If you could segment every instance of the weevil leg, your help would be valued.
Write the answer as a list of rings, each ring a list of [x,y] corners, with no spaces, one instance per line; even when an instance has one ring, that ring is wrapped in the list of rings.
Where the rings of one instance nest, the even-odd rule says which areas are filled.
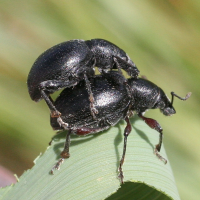
[[[54,103],[51,97],[46,94],[44,90],[41,90],[41,94],[43,98],[48,106],[51,112],[51,117],[58,117],[62,114],[55,108]]]
[[[51,112],[51,117],[53,117],[57,118],[57,120],[60,126],[64,128],[65,129],[67,129],[68,125],[68,124],[63,121],[60,116],[61,116],[61,113],[55,108],[54,103],[51,97],[47,95],[46,94],[42,89],[41,93],[48,106]]]
[[[94,103],[94,98],[91,88],[90,83],[86,74],[84,74],[84,78],[85,80],[86,86],[89,96],[90,106],[91,114],[94,120],[96,120],[96,118],[95,114],[98,114],[98,110],[95,108]]]
[[[68,127],[69,124],[64,122],[60,116],[59,118],[58,116],[57,121],[61,128],[62,126],[64,130],[69,130],[69,125]],[[49,143],[50,147],[54,139],[54,136],[55,138],[57,134],[58,135],[60,132],[63,132],[61,131],[60,131],[56,133],[56,135],[54,135]]]
[[[127,124],[124,131],[124,141],[123,152],[120,162],[119,169],[118,167],[119,174],[118,176],[121,182],[122,185],[123,183],[123,177],[124,179],[123,173],[122,166],[124,162],[126,151],[127,142],[127,138],[130,133],[132,129],[130,121],[128,117],[126,117],[125,120],[127,123]]]
[[[70,141],[70,137],[72,133],[72,130],[70,129],[67,134],[65,143],[64,148],[60,155],[61,155],[61,157],[65,159],[65,158],[69,158],[70,156],[69,151]]]
[[[70,129],[67,134],[64,148],[60,155],[61,155],[61,157],[58,161],[53,167],[50,172],[51,174],[55,174],[54,173],[55,170],[59,170],[61,165],[64,161],[64,159],[69,158],[70,156],[69,150],[70,142],[70,135],[72,134],[72,130]]]
[[[69,124],[64,122],[60,116],[59,118],[58,116],[57,121],[60,126],[61,127],[62,127],[66,130],[70,129],[68,127]]]
[[[132,77],[137,78],[137,77],[139,73],[139,71],[136,66],[135,63],[132,62],[128,56],[127,54],[127,57],[129,61],[124,60],[121,58],[117,56],[113,56],[113,59],[116,65],[116,66],[120,73],[122,73],[121,70],[122,69],[128,73],[128,75],[130,75]]]
[[[40,82],[39,88],[42,97],[45,101],[49,108],[51,112],[51,117],[58,117],[62,114],[55,108],[54,104],[54,101],[52,99],[49,94],[50,94],[58,90],[59,89],[67,87],[70,87],[77,84],[77,80],[69,81],[70,80],[65,81],[61,80],[49,80],[45,81],[44,80],[41,84]]]
[[[155,148],[154,152],[156,156],[166,164],[167,162],[167,160],[161,156],[158,152],[160,152],[161,146],[162,146],[163,130],[159,123],[156,120],[149,118],[144,117],[142,114],[138,114],[139,117],[143,119],[143,120],[147,125],[153,129],[154,129],[160,133],[159,138],[159,142],[155,147]]]

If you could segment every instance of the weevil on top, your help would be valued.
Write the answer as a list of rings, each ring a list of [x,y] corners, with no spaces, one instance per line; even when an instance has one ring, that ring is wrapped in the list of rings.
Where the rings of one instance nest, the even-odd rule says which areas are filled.
[[[94,39],[85,41],[78,39],[61,43],[52,47],[40,55],[36,60],[31,69],[29,73],[27,82],[28,88],[29,93],[32,100],[37,101],[44,99],[46,102],[51,112],[51,117],[56,117],[60,116],[60,112],[55,108],[54,103],[50,95],[51,94],[60,89],[77,85],[82,79],[86,82],[85,86],[88,92],[88,98],[90,101],[90,107],[91,113],[94,119],[96,119],[96,115],[98,112],[94,105],[94,99],[88,79],[89,77],[93,77],[95,75],[94,70],[96,66],[102,74],[104,74],[113,69],[124,70],[131,76],[135,78],[139,75],[139,71],[136,66],[126,53],[121,49],[117,46],[110,42],[103,39]]]

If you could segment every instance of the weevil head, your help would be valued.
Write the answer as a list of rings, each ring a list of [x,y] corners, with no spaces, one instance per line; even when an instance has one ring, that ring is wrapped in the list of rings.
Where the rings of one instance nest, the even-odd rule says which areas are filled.
[[[169,99],[163,91],[164,90],[160,89],[160,94],[156,104],[155,103],[155,108],[159,108],[162,113],[166,116],[170,116],[176,113],[175,108],[173,106],[173,101],[170,101]]]

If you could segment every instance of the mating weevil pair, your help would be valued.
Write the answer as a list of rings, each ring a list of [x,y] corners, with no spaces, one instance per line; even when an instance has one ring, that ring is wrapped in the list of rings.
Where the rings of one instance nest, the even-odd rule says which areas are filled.
[[[29,92],[32,99],[36,101],[44,99],[49,107],[51,112],[51,126],[56,130],[68,130],[64,149],[61,154],[61,158],[53,168],[51,172],[59,168],[64,159],[70,156],[69,152],[70,138],[70,134],[84,135],[96,133],[107,129],[115,125],[121,120],[125,120],[127,125],[124,131],[124,144],[122,157],[119,166],[119,177],[122,184],[123,182],[123,175],[122,166],[124,161],[126,150],[127,138],[131,131],[131,126],[129,118],[134,111],[138,116],[144,120],[147,125],[159,132],[159,142],[155,147],[155,153],[160,160],[167,162],[159,153],[162,143],[162,128],[156,120],[144,117],[145,110],[159,108],[164,115],[169,116],[176,112],[173,106],[173,101],[174,97],[184,100],[188,99],[192,93],[188,93],[184,99],[172,92],[172,101],[169,100],[161,88],[146,79],[138,78],[139,71],[134,63],[130,59],[128,55],[121,49],[115,45],[105,40],[99,39],[87,40],[89,41],[78,40],[74,40],[59,44],[51,48],[42,54],[35,62],[29,74],[28,81]],[[50,94],[62,88],[65,88],[55,102],[51,99]],[[126,79],[121,73],[121,69],[125,70],[132,78]],[[94,66],[97,66],[102,74],[94,76]],[[112,71],[112,69],[118,69],[118,71]]]

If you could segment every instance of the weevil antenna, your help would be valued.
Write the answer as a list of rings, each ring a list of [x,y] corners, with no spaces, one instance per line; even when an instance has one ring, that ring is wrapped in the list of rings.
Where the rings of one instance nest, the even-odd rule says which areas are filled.
[[[186,100],[190,97],[192,93],[191,92],[187,93],[185,97],[183,97],[183,98],[179,96],[173,92],[171,92],[172,97],[171,102],[171,106],[172,104],[173,106],[174,96],[180,99],[181,100],[185,101]]]

